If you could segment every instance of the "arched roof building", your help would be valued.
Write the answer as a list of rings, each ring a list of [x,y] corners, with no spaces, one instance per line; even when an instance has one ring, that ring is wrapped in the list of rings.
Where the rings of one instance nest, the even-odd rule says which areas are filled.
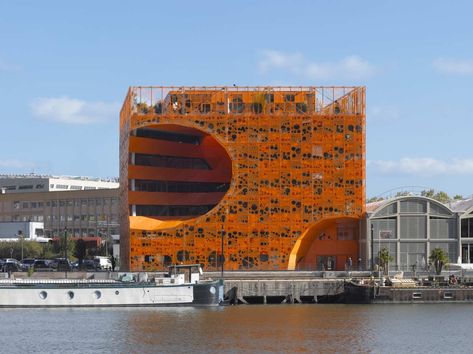
[[[381,249],[386,248],[394,259],[390,265],[391,269],[404,270],[412,270],[414,265],[417,269],[427,269],[429,265],[429,254],[435,248],[441,248],[447,252],[451,263],[457,263],[461,250],[459,232],[460,227],[459,223],[460,215],[449,207],[435,200],[426,197],[416,196],[405,196],[374,203],[367,205],[367,217],[363,229],[363,237],[360,241],[360,253],[362,258],[366,260],[365,266],[369,268],[379,263],[378,254]]]

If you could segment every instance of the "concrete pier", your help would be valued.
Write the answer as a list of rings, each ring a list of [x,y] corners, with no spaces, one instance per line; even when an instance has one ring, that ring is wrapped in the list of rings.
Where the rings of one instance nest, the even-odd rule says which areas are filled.
[[[344,281],[350,277],[355,276],[369,276],[369,272],[342,272],[272,271],[234,271],[230,272],[224,272],[225,288],[225,293],[234,298],[234,303],[244,304],[307,303],[328,302],[337,301],[337,297],[340,297],[344,289]],[[221,273],[217,272],[206,272],[203,277],[215,279],[221,277]]]

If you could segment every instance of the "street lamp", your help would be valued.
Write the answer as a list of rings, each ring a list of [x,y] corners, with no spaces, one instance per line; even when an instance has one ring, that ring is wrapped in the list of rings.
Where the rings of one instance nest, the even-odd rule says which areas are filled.
[[[25,259],[24,258],[24,251],[23,236],[23,232],[20,230],[18,230],[18,238],[20,239],[21,247],[21,260]]]
[[[221,254],[220,258],[221,268],[221,277],[223,280],[224,270],[224,264],[225,260],[224,253],[224,237],[225,233],[224,229],[225,215],[222,216],[222,220],[221,239]]]
[[[374,240],[374,225],[371,221],[371,270],[373,273],[374,269],[374,244],[373,246]]]
[[[67,246],[67,228],[65,228],[64,231],[64,250],[65,266],[65,277],[67,280],[67,271],[69,263],[68,264]]]

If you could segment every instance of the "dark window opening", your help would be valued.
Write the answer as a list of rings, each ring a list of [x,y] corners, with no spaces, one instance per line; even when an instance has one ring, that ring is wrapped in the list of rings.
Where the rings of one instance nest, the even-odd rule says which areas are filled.
[[[188,260],[190,259],[190,255],[189,251],[185,250],[181,250],[177,252],[176,257],[179,262],[189,261]]]
[[[20,185],[18,189],[21,190],[29,189],[33,189],[33,185]]]
[[[197,216],[205,214],[209,211],[215,207],[215,205],[136,205],[136,216],[151,216],[155,217],[164,216],[171,216],[175,217],[182,216]]]
[[[287,94],[286,96],[285,94],[284,100],[285,98],[285,102],[294,102],[295,100],[295,95],[293,94]]]
[[[191,144],[195,145],[199,145],[201,141],[201,137],[192,135],[178,133],[158,130],[152,129],[142,128],[136,129],[136,136],[139,137],[150,138],[160,140],[171,141],[175,142]]]
[[[263,109],[263,107],[261,103],[252,103],[251,106],[251,111],[256,114],[258,114],[262,113]]]
[[[184,182],[164,181],[142,180],[135,180],[135,191],[157,192],[180,193],[203,193],[222,192],[226,192],[229,188],[229,183],[199,182]],[[131,188],[131,183],[129,185]]]
[[[274,94],[270,93],[272,94],[265,94],[265,99],[266,103],[274,103]]]
[[[230,111],[233,113],[242,113],[244,109],[244,104],[242,98],[237,96],[233,98],[232,103],[230,103]]]
[[[305,103],[296,103],[296,111],[299,113],[306,113],[307,111],[307,104]]]
[[[209,170],[211,169],[208,163],[204,159],[198,158],[181,157],[160,155],[144,154],[135,154],[135,165],[143,166],[162,167],[166,168],[187,169],[202,169]]]

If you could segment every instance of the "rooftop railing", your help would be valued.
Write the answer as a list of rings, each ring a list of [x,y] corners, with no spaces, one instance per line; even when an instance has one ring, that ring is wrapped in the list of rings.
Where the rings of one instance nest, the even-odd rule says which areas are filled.
[[[319,114],[323,115],[338,114],[365,114],[365,87],[346,86],[340,87],[291,86],[287,87],[260,86],[256,87],[242,86],[227,87],[223,86],[191,87],[138,86],[131,87],[123,108],[137,114],[155,114],[172,115],[195,114],[199,115],[206,114],[276,114],[280,113],[289,114]]]

